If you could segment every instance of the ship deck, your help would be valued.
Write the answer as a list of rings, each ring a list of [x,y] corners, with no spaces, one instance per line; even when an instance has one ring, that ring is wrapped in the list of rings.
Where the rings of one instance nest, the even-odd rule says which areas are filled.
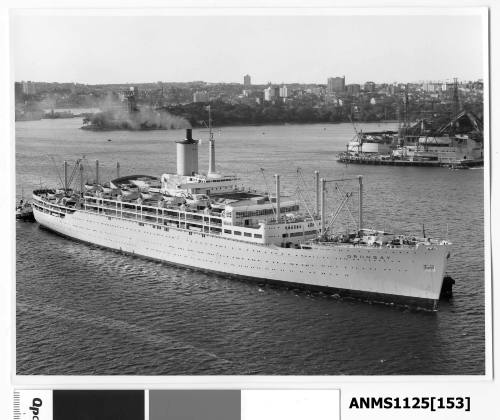
[[[266,242],[263,225],[255,226],[224,225],[220,214],[215,215],[202,212],[191,212],[178,209],[156,207],[133,203],[122,202],[114,200],[101,199],[86,195],[83,203],[75,207],[68,207],[54,202],[41,196],[34,195],[33,207],[38,210],[59,217],[64,217],[77,211],[81,211],[100,215],[104,217],[129,220],[137,222],[140,226],[149,225],[159,228],[170,228],[211,235],[222,236],[227,239],[253,243],[257,245],[270,246],[278,246],[275,244]],[[419,244],[436,245],[441,242],[427,238],[418,238],[405,236],[399,243],[367,243],[359,240],[342,240],[339,236],[335,239],[330,238],[319,240],[306,240],[294,247],[308,249],[322,247],[367,248],[365,249],[388,248],[415,249]]]

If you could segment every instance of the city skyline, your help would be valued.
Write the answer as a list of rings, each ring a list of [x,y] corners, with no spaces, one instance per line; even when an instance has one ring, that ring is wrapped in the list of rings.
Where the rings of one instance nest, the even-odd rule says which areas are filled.
[[[207,86],[218,85],[240,85],[244,88],[247,87],[251,88],[254,87],[265,88],[269,86],[279,87],[294,86],[294,85],[305,86],[309,85],[314,86],[324,86],[328,91],[328,79],[337,78],[341,76],[328,77],[325,81],[311,82],[278,82],[268,81],[264,83],[252,83],[248,85],[241,81],[235,81],[227,82],[223,81],[217,82],[209,82],[202,80],[172,81],[164,80],[133,82],[135,81],[102,83],[86,83],[69,81],[69,82],[38,80],[16,80],[13,82],[23,84],[27,83],[36,84],[67,84],[93,86],[118,86],[125,85],[131,87],[135,85],[167,84],[192,84],[194,85],[202,83]],[[444,85],[453,85],[456,80],[459,85],[468,83],[481,82],[484,80],[480,77],[475,79],[463,79],[452,77],[446,79],[434,80],[427,79],[419,80],[384,81],[376,82],[369,80],[362,82],[353,83],[348,83],[348,79],[343,75],[346,81],[344,91],[350,86],[358,86],[362,88],[369,84],[373,84],[374,87],[385,86],[423,85],[425,84]]]
[[[196,16],[166,17],[52,16],[14,15],[11,22],[14,80],[30,80],[40,82],[71,82],[89,84],[114,84],[168,82],[242,83],[244,75],[250,74],[254,85],[275,84],[326,84],[329,77],[346,76],[345,84],[412,82],[427,80],[444,81],[457,77],[461,80],[475,80],[483,78],[483,17],[477,13],[472,15],[330,16]]]

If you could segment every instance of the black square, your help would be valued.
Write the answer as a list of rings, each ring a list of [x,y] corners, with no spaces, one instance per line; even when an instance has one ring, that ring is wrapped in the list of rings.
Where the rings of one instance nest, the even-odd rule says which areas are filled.
[[[144,420],[144,390],[54,390],[53,395],[53,420]]]

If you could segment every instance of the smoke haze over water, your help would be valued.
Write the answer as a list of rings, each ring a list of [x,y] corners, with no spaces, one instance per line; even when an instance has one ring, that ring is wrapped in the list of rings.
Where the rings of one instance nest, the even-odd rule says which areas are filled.
[[[128,130],[169,129],[174,129],[191,128],[190,123],[183,117],[173,115],[164,110],[157,110],[151,107],[141,106],[130,112],[124,103],[114,98],[112,94],[109,94],[100,105],[101,112],[96,113],[89,117],[84,119],[84,126],[81,128],[99,130],[111,130],[124,129]]]

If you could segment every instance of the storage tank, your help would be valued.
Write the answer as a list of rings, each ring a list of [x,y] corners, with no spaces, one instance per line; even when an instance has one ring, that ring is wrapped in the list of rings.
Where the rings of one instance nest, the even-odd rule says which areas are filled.
[[[198,173],[198,140],[194,140],[192,137],[192,129],[186,129],[186,137],[184,140],[180,140],[176,141],[177,147],[177,175],[190,176]]]

